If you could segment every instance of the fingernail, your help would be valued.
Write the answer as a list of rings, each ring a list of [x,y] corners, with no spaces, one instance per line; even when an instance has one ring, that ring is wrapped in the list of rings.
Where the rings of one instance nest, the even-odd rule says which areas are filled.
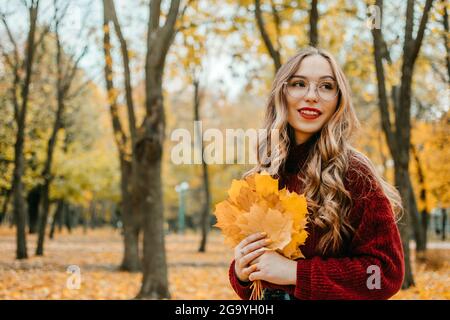
[[[261,232],[260,234],[261,236],[265,236],[268,234],[265,232]]]
[[[272,243],[272,240],[270,239],[266,239],[265,242],[267,244]]]

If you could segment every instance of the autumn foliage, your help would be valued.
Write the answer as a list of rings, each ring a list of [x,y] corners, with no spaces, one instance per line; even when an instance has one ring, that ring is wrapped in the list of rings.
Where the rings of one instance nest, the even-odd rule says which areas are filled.
[[[229,198],[216,205],[215,213],[218,222],[215,226],[222,230],[226,243],[234,247],[246,237],[254,233],[265,232],[272,243],[268,246],[268,250],[275,250],[290,259],[304,258],[299,247],[304,243],[308,235],[306,228],[307,203],[305,197],[294,192],[290,192],[285,188],[279,191],[278,181],[265,172],[254,174],[242,180],[233,180],[228,192]],[[261,285],[256,280],[252,297],[260,298]]]

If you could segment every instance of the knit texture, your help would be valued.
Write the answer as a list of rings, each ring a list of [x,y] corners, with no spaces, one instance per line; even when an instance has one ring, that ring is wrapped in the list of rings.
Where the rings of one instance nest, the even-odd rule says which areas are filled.
[[[305,300],[348,299],[388,299],[400,290],[404,274],[403,250],[398,229],[395,222],[390,204],[368,167],[351,156],[349,163],[349,167],[344,179],[344,187],[350,192],[353,204],[350,214],[350,222],[354,230],[353,236],[345,241],[339,254],[331,255],[323,255],[318,251],[317,246],[322,235],[323,231],[308,223],[307,228],[309,235],[304,245],[299,247],[306,258],[297,260],[297,278],[296,285],[276,285],[262,280],[263,287],[284,290],[298,299]],[[290,150],[284,170],[285,174],[280,177],[280,188],[286,186],[288,190],[303,194],[303,187],[301,181],[297,175],[302,169],[315,141],[314,137],[304,143],[295,146]],[[249,299],[251,294],[250,283],[243,283],[236,277],[233,259],[229,269],[229,279],[232,287],[241,299]],[[379,288],[372,286],[377,283],[373,280],[379,270],[380,279]]]

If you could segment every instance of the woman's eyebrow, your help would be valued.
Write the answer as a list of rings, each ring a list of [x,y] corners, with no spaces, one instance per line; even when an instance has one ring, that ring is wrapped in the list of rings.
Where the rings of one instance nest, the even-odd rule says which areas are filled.
[[[331,78],[332,80],[336,80],[335,79],[333,76],[329,75],[324,75],[326,76],[322,76],[318,79],[320,80],[322,79]],[[294,75],[290,77],[293,78],[301,78],[308,79],[308,77],[301,75]]]

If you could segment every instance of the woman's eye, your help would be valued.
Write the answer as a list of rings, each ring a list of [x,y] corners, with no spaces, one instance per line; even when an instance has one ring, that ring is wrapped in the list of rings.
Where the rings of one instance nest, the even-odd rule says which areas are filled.
[[[331,83],[326,82],[321,84],[320,84],[319,88],[322,88],[328,90],[332,90],[334,89],[334,85]]]
[[[303,81],[298,81],[294,82],[290,85],[297,87],[305,87],[306,85],[307,84]]]

